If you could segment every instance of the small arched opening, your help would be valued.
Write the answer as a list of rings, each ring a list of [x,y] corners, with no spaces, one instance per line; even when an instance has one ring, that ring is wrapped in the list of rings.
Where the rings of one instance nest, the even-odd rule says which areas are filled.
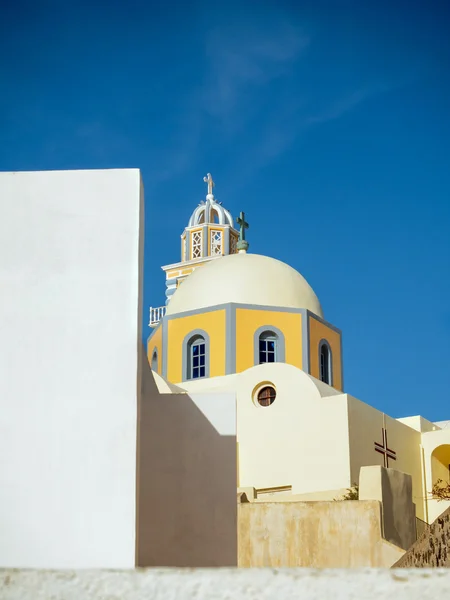
[[[158,372],[158,353],[157,349],[154,349],[152,354],[151,363],[151,367],[152,371]]]
[[[332,354],[331,349],[329,343],[325,340],[321,340],[319,347],[319,379],[325,383],[331,386],[332,384]]]
[[[439,446],[432,452],[431,459],[432,485],[435,485],[439,480],[446,484],[450,483],[450,444],[444,444]]]

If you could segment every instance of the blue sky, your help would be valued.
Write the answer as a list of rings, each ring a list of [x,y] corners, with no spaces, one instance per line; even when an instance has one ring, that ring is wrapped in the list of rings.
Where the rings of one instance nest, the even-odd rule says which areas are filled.
[[[203,176],[210,170],[216,182],[215,195],[235,214],[244,209],[250,223],[250,250],[286,261],[303,274],[319,296],[327,319],[343,330],[346,391],[395,417],[419,413],[433,420],[450,418],[449,370],[450,322],[450,40],[448,34],[450,6],[447,2],[390,1],[236,2],[62,2],[16,0],[2,5],[0,32],[0,170],[26,170],[140,167],[144,180],[147,210],[146,225],[145,306],[164,304],[164,275],[159,266],[179,260],[179,237],[194,207],[205,195]]]

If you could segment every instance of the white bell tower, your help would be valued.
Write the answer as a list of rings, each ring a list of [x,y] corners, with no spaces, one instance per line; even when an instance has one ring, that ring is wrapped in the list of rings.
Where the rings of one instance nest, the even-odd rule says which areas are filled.
[[[209,172],[203,179],[207,186],[207,193],[205,201],[201,201],[193,212],[181,236],[181,261],[161,268],[166,274],[166,307],[171,297],[183,280],[197,268],[210,261],[226,255],[238,253],[239,232],[235,228],[232,214],[219,203],[213,194],[214,182]],[[150,327],[156,327],[165,312],[165,307],[150,308]]]

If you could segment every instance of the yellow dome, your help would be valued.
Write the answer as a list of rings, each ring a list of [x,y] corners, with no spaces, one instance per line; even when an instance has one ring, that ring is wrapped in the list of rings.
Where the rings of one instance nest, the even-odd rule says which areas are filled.
[[[167,315],[202,309],[226,303],[234,303],[291,308],[304,308],[323,318],[322,308],[316,295],[302,275],[285,263],[269,257],[253,254],[241,253],[222,257],[197,268],[180,286],[173,295],[167,307]]]

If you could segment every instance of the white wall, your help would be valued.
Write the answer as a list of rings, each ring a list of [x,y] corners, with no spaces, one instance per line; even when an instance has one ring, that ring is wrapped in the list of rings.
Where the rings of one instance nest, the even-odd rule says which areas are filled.
[[[239,375],[237,386],[238,421],[237,436],[239,447],[239,487],[270,488],[292,486],[292,494],[302,494],[350,487],[350,471],[348,429],[347,398],[344,394],[323,398],[312,377],[293,366],[281,363],[267,363],[250,368]],[[277,397],[270,407],[262,407],[252,399],[257,389],[264,382],[275,385]]]
[[[57,598],[61,600],[102,600],[106,598],[125,598],[129,600],[165,600],[169,598],[204,600],[284,600],[299,598],[306,600],[321,600],[325,598],[371,600],[447,600],[450,587],[450,569],[351,569],[259,569],[145,569],[133,571],[70,571],[61,573],[44,571],[5,571],[0,579],[0,595],[3,600],[28,600]]]
[[[133,568],[135,559],[135,495],[138,344],[141,334],[141,260],[143,195],[139,170],[0,173],[0,567],[58,568],[63,567]]]

